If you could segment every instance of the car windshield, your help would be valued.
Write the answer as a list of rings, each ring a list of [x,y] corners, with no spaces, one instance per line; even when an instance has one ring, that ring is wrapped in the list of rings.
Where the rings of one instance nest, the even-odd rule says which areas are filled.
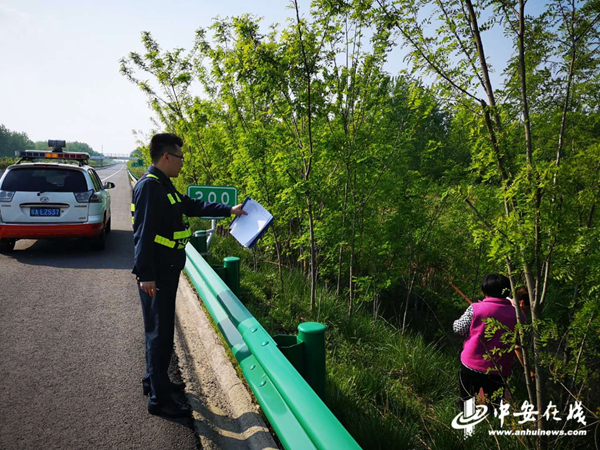
[[[88,191],[86,180],[82,172],[75,170],[56,168],[19,168],[8,171],[2,184],[0,190],[9,191],[44,192],[83,192]]]

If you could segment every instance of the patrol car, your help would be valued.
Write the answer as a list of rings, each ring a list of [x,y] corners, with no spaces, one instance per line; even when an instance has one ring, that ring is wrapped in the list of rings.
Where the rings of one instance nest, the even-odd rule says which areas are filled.
[[[62,151],[66,141],[47,141],[51,151],[28,150],[15,153],[20,158],[15,164],[8,167],[0,180],[0,251],[13,251],[17,239],[66,238],[88,238],[94,249],[104,250],[107,234],[111,229],[111,199],[108,190],[116,186],[111,182],[102,182],[95,170],[88,165],[89,154]]]

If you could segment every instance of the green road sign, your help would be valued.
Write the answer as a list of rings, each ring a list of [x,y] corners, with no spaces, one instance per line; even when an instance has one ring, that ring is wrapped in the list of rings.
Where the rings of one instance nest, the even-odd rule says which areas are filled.
[[[238,192],[236,187],[228,186],[209,186],[189,185],[187,189],[187,195],[193,199],[199,199],[206,202],[213,202],[222,203],[232,207],[238,204]]]

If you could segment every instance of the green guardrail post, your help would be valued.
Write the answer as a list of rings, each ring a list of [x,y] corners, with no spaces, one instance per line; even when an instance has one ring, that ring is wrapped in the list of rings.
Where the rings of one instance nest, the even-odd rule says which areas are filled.
[[[201,230],[194,232],[190,240],[194,248],[202,255],[206,257],[208,255],[207,244],[207,232],[204,230]]]
[[[324,337],[326,326],[323,324],[315,322],[306,322],[298,325],[298,342],[304,343],[304,378],[319,397],[323,398],[325,391],[325,376],[326,372],[325,363],[325,342]]]
[[[227,285],[234,294],[235,296],[239,298],[240,292],[240,258],[236,257],[225,257],[224,260],[224,266],[226,274],[226,278],[225,280]]]

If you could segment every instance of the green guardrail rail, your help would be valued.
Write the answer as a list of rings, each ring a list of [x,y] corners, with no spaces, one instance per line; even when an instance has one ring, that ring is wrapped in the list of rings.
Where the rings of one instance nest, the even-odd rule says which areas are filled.
[[[128,167],[127,168],[127,172],[129,176],[134,183],[138,181],[138,177],[137,177],[130,171]]]
[[[185,270],[232,351],[259,403],[284,446],[288,449],[359,449],[360,447],[293,365],[279,349],[275,341],[239,300],[223,280],[190,243],[186,248],[187,259]],[[324,332],[324,325],[311,322],[299,325],[299,340],[304,340],[309,345],[312,338]]]
[[[229,257],[224,260],[223,267],[218,268],[210,265],[190,242],[185,249],[187,257],[185,270],[239,364],[248,383],[274,430],[286,449],[361,449],[357,443],[318,396],[324,394],[324,325],[312,321],[298,325],[299,336],[270,336],[235,295],[239,293],[239,258]],[[206,239],[193,243],[206,252]],[[128,172],[133,181],[138,180],[128,168]]]

